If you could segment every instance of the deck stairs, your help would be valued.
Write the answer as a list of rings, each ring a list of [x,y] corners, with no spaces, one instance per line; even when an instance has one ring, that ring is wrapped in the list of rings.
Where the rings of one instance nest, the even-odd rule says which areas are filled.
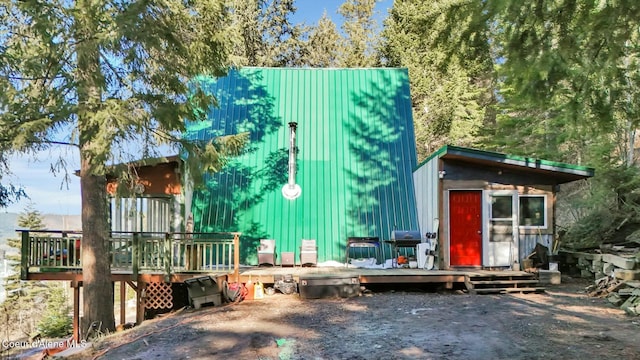
[[[514,273],[506,273],[502,274],[493,272],[494,273],[471,273],[465,275],[465,284],[466,288],[470,294],[493,294],[516,293],[537,293],[544,292],[545,288],[540,285],[534,274],[522,272]]]

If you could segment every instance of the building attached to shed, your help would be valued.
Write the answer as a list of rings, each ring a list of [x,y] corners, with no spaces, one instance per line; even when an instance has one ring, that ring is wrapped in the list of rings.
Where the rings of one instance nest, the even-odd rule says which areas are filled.
[[[559,184],[590,178],[595,174],[592,168],[454,146],[444,146],[433,154],[414,171],[414,181],[420,229],[424,231],[433,227],[436,222],[439,226],[439,268],[518,268],[522,260],[540,243],[551,250],[555,234],[555,204]]]

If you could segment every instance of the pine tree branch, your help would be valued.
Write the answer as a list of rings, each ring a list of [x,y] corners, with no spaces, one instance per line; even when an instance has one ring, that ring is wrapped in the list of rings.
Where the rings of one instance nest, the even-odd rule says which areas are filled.
[[[33,145],[37,144],[58,145],[71,146],[75,147],[79,147],[79,144],[68,142],[43,139],[45,140],[35,141],[27,141],[28,144]],[[0,143],[9,144],[11,143],[13,139],[9,138],[0,138]]]
[[[51,78],[47,76],[37,77],[26,77],[20,76],[4,75],[0,74],[0,78],[3,78],[8,80],[23,81],[30,81],[47,80],[51,80],[62,79],[65,77],[63,76],[56,76]]]
[[[160,138],[166,141],[171,142],[179,142],[180,140],[179,138],[175,137],[164,131],[160,131],[159,129],[153,128],[149,128],[148,130]]]
[[[47,140],[46,139],[40,143],[45,143],[51,145],[59,145],[70,146],[79,148],[79,144],[68,142],[61,141]]]
[[[109,60],[107,56],[105,56],[101,51],[100,53],[100,57],[118,80],[122,86],[124,86],[129,90],[131,90],[131,88],[124,78],[120,75],[118,71]]]

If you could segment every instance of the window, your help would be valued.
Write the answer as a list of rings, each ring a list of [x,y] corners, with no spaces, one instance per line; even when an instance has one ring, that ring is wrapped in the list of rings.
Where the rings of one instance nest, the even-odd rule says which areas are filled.
[[[505,196],[503,195],[492,195],[491,214],[491,219],[513,219],[512,201],[513,197],[510,195]]]
[[[548,227],[546,219],[547,215],[546,210],[547,209],[546,202],[546,195],[521,195],[519,198],[519,218],[520,225],[525,227],[544,228]]]

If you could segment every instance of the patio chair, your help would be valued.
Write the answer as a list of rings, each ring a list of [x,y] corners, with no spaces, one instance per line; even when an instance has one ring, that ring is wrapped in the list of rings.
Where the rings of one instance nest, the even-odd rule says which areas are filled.
[[[274,266],[276,263],[276,257],[277,257],[275,239],[260,239],[260,244],[257,249],[258,255],[258,266],[265,265],[269,265]]]
[[[313,266],[317,265],[317,252],[318,248],[316,244],[316,239],[303,239],[300,248],[300,262],[301,266],[310,265],[308,266]]]

